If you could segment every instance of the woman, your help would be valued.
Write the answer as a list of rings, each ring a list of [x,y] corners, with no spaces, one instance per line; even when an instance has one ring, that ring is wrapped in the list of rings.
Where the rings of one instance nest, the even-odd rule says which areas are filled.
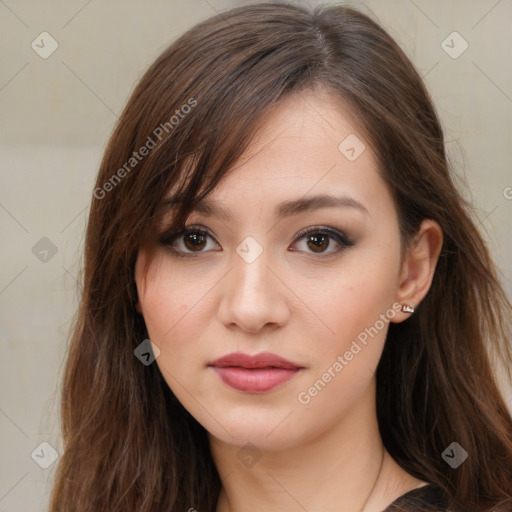
[[[166,49],[141,79],[123,113],[107,147],[95,187],[86,240],[83,296],[69,351],[62,396],[62,423],[65,451],[59,463],[51,511],[281,511],[512,510],[512,420],[491,369],[494,356],[510,368],[510,308],[483,241],[449,173],[441,127],[429,96],[412,64],[388,34],[367,16],[344,6],[304,7],[269,3],[236,8],[197,25]]]

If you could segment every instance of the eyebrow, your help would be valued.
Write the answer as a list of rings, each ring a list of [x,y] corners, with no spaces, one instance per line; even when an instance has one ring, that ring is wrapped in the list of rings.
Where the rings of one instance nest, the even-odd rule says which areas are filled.
[[[280,219],[301,213],[313,211],[318,209],[339,207],[356,209],[366,215],[370,215],[368,209],[361,203],[355,199],[349,196],[336,196],[325,194],[306,197],[302,197],[297,199],[284,201],[278,204],[275,209],[275,216]],[[231,221],[234,215],[228,208],[223,207],[220,201],[206,198],[203,198],[193,209],[191,213],[195,212],[201,214],[206,217],[211,216],[216,216],[226,221]],[[164,200],[164,204],[171,208],[176,208],[175,203],[172,198]]]

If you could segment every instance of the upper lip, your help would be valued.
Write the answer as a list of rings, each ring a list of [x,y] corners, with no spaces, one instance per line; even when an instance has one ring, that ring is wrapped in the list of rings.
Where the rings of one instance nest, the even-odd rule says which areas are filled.
[[[238,352],[236,353],[231,353],[221,357],[210,363],[209,366],[222,367],[239,367],[252,369],[253,368],[267,368],[271,367],[289,369],[295,369],[302,368],[302,366],[285,359],[275,354],[268,352],[264,352],[253,355]]]

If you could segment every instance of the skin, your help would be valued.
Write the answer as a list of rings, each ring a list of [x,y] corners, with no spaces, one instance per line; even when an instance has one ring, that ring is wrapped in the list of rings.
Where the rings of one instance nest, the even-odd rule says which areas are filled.
[[[391,194],[377,170],[377,162],[368,145],[356,160],[350,162],[337,147],[351,133],[364,140],[337,99],[320,89],[290,96],[268,117],[238,165],[220,183],[210,196],[234,214],[230,220],[193,212],[186,225],[205,228],[213,235],[197,251],[184,236],[172,242],[186,257],[177,257],[168,246],[158,245],[154,250],[140,249],[135,272],[140,307],[152,341],[161,351],[156,363],[174,394],[208,432],[212,454],[223,484],[216,512],[331,510],[378,512],[406,492],[426,484],[405,472],[385,451],[378,429],[375,402],[375,372],[384,344],[389,322],[339,371],[307,404],[299,402],[298,394],[308,390],[351,345],[358,335],[392,309],[395,314],[390,321],[402,322],[411,315],[392,308],[394,303],[418,305],[429,290],[442,242],[442,231],[434,221],[424,220],[415,241],[402,258],[397,213]],[[254,354],[268,350],[305,367],[288,382],[266,393],[244,393],[226,385],[207,364],[222,355],[238,351]],[[315,209],[278,220],[273,212],[279,202],[323,193],[349,196],[362,204],[367,212],[350,206]],[[320,240],[320,253],[307,237],[297,238],[300,231],[311,226],[332,228],[345,233],[355,245],[343,248],[331,237]],[[235,250],[248,235],[254,238],[264,251],[249,264]],[[242,462],[239,449],[249,443],[256,463]]]

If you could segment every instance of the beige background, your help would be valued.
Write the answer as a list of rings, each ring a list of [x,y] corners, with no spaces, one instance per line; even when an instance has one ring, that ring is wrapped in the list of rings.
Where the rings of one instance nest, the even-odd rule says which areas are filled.
[[[116,119],[141,73],[172,40],[198,21],[241,2],[234,0],[156,0],[149,2],[130,0],[52,0],[45,2],[22,0],[0,0],[1,65],[0,70],[0,155],[1,159],[0,226],[2,237],[2,264],[0,268],[0,388],[0,512],[45,511],[55,464],[44,470],[31,459],[31,454],[44,440],[60,451],[58,415],[58,391],[69,326],[76,307],[76,292],[87,210],[102,151]],[[512,75],[510,65],[512,3],[505,0],[398,0],[382,1],[349,2],[375,15],[407,52],[424,77],[437,106],[446,132],[449,152],[460,175],[468,182],[464,193],[474,201],[476,213],[496,259],[508,294],[512,297],[512,188],[511,156]],[[43,60],[30,45],[44,30],[50,33],[60,46],[51,56]],[[456,30],[470,46],[456,60],[443,51],[442,42]],[[48,237],[58,252],[46,262],[39,261],[31,250],[42,237]],[[508,388],[503,391],[512,409],[512,394]],[[455,39],[453,52],[461,49],[462,41]]]

